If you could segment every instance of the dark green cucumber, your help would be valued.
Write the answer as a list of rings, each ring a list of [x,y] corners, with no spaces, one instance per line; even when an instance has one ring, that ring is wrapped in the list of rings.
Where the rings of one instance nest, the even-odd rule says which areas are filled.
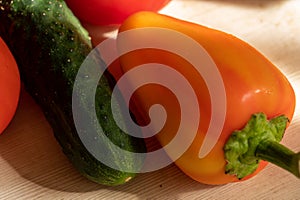
[[[82,63],[85,59],[92,49],[90,39],[86,31],[77,19],[62,0],[0,0],[0,35],[5,41],[10,48],[17,61],[22,79],[26,89],[41,107],[44,112],[46,117],[53,129],[54,134],[66,155],[74,166],[85,176],[91,180],[104,185],[116,185],[123,184],[136,175],[134,172],[125,172],[121,170],[114,169],[104,164],[94,157],[83,144],[79,136],[74,123],[72,112],[72,95],[75,78]],[[114,82],[110,75],[107,73],[102,77],[97,87],[95,101],[98,120],[105,134],[98,133],[100,140],[106,136],[116,145],[130,152],[146,152],[144,140],[130,136],[122,131],[115,123],[111,111],[111,87],[110,83]],[[125,165],[127,169],[135,169],[143,164],[143,158],[137,160],[127,153],[125,158],[119,160],[120,155],[110,157],[116,165],[120,166]],[[104,147],[110,151],[110,145],[103,141],[101,149]],[[83,105],[88,104],[83,96],[79,101]],[[116,155],[113,151],[111,155]],[[94,128],[96,132],[98,128]]]

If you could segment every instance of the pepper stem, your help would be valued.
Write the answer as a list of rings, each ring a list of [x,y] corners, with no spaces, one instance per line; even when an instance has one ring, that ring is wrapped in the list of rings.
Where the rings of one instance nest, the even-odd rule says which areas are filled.
[[[268,140],[264,140],[260,142],[260,143],[257,147],[255,154],[256,157],[263,160],[270,162],[290,172],[299,178],[300,178],[300,165],[299,167],[300,159],[300,152],[296,153],[295,153],[286,147],[279,143],[275,141]]]
[[[283,168],[300,178],[299,165],[300,153],[295,153],[290,150],[279,143],[283,136],[289,120],[286,116],[282,115],[268,120],[264,113],[257,113],[252,115],[250,119],[243,129],[234,131],[229,138],[224,147],[225,160],[227,161],[225,168],[225,173],[233,175],[240,179],[254,172],[258,167],[260,160],[265,160],[273,163],[278,166]]]

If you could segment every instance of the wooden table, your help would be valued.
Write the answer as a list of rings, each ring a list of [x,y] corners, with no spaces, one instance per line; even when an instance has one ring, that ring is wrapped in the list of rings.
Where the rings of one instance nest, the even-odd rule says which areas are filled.
[[[26,92],[22,90],[19,108],[14,119],[8,128],[0,137],[0,199],[123,199],[147,199],[151,200],[184,199],[300,199],[300,181],[293,176],[271,164],[255,177],[242,183],[235,183],[219,186],[209,186],[198,183],[185,176],[176,166],[172,165],[158,171],[139,175],[132,181],[122,186],[114,187],[106,187],[90,182],[77,173],[67,160],[53,136],[51,128],[45,119],[40,109]],[[239,1],[229,0],[214,0],[206,1],[178,0],[172,2],[160,12],[231,33],[248,42],[259,50],[285,73],[294,87],[296,95],[300,98],[300,1],[264,0],[260,1],[250,0]],[[300,151],[300,113],[298,100],[294,119],[282,142],[295,151]]]

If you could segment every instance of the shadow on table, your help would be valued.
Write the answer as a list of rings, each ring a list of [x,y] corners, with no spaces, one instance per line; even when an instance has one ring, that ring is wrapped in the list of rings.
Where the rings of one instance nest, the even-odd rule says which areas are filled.
[[[51,128],[39,107],[28,94],[23,89],[21,92],[20,103],[15,117],[10,125],[0,138],[0,156],[5,160],[24,178],[37,184],[48,188],[60,190],[75,191],[89,191],[99,189],[99,186],[86,180],[73,169],[71,165],[63,154],[60,147],[56,141]]]
[[[114,187],[107,187],[91,182],[79,174],[72,166],[62,152],[60,147],[54,137],[51,129],[44,117],[40,109],[30,96],[23,89],[21,95],[20,104],[14,119],[8,128],[0,137],[0,156],[24,179],[40,186],[54,190],[75,193],[82,193],[105,190],[111,190],[108,195],[111,193],[122,193],[121,196],[128,193],[143,199],[145,195],[149,196],[157,194],[164,196],[172,190],[173,195],[188,191],[205,189],[211,187],[197,183],[184,175],[174,166],[170,166],[158,171],[150,173],[138,175],[135,179],[125,185]],[[23,183],[17,188],[22,190],[22,185],[27,186],[22,179],[14,177],[16,183]],[[11,180],[7,177],[8,182]]]

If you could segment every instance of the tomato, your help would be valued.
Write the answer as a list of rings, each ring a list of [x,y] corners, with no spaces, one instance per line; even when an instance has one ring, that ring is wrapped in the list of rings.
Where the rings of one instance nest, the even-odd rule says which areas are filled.
[[[122,21],[130,15],[138,11],[157,11],[167,4],[170,0],[83,0],[66,0],[67,4],[78,18],[83,21],[89,23],[97,25],[101,25],[118,24],[122,23]]]
[[[227,162],[224,153],[224,147],[233,132],[243,128],[253,114],[261,112],[269,118],[284,115],[291,121],[295,107],[295,96],[293,88],[283,73],[258,51],[243,41],[229,34],[192,23],[156,13],[148,12],[140,12],[131,16],[121,25],[119,35],[125,32],[126,36],[118,37],[117,43],[121,53],[123,49],[134,48],[130,45],[142,47],[121,56],[120,61],[122,69],[133,88],[138,88],[133,94],[132,99],[137,109],[133,112],[143,121],[149,123],[149,111],[152,105],[161,104],[168,115],[164,126],[156,136],[163,148],[172,141],[177,134],[178,127],[183,120],[180,100],[188,104],[188,117],[199,110],[201,116],[196,131],[196,135],[188,149],[174,162],[183,172],[195,180],[208,184],[223,184],[240,180],[235,175],[227,174],[225,169]],[[143,71],[156,67],[153,63],[158,63],[176,70],[189,82],[196,95],[198,104],[190,103],[192,102],[187,90],[181,88],[178,77],[171,75],[165,75],[162,70],[151,71],[146,74],[138,73],[132,74],[133,70],[145,67]],[[173,85],[178,86],[180,91],[186,92],[183,99],[177,99],[169,88],[155,84],[135,85],[152,75],[157,83],[164,79],[173,80]],[[170,157],[177,152],[180,146],[188,140],[194,132],[193,126],[195,119],[192,117],[184,122],[186,128],[180,142],[173,148],[169,146],[166,150]],[[241,180],[245,180],[258,173],[265,166],[266,162],[258,164],[255,159],[256,170]],[[206,154],[200,156],[199,152],[205,144],[215,144]],[[204,73],[199,73],[192,61],[200,62]],[[196,43],[204,48],[208,54],[203,54],[200,50],[191,45]],[[214,71],[213,67],[208,60],[207,56],[212,59],[218,71]],[[224,89],[218,85],[220,77],[216,76],[218,72],[221,77]],[[154,130],[159,129],[153,123]],[[182,35],[190,39],[190,40],[183,39]],[[133,30],[133,35],[128,33]],[[126,41],[120,40],[126,37]],[[223,106],[227,107],[225,112]],[[217,120],[212,123],[213,118]],[[150,48],[151,44],[155,48]],[[164,48],[168,46],[168,51]],[[244,143],[237,146],[243,146]]]
[[[4,41],[0,37],[0,114],[0,135],[8,125],[12,119],[15,113],[18,104],[20,92],[20,77],[17,65],[13,56]]]

